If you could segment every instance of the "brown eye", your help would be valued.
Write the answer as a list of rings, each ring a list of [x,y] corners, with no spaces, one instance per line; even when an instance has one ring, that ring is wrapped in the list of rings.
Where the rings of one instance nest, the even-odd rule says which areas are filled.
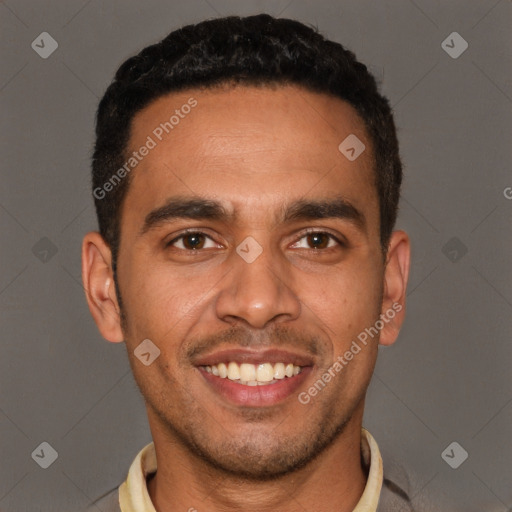
[[[307,242],[312,248],[317,249],[324,249],[328,247],[329,242],[332,237],[326,233],[311,233],[307,235]]]
[[[316,231],[312,231],[307,233],[306,233],[294,244],[293,248],[305,249],[322,250],[332,249],[336,247],[344,247],[344,244],[336,237],[328,232]]]
[[[215,244],[211,238],[203,233],[199,232],[190,232],[181,235],[173,240],[167,244],[167,247],[173,247],[177,249],[192,251],[215,247]],[[207,246],[208,241],[211,245]]]
[[[204,243],[204,236],[200,234],[196,233],[197,234],[190,234],[183,237],[183,244],[185,248],[191,250],[196,249],[200,249],[203,247]]]

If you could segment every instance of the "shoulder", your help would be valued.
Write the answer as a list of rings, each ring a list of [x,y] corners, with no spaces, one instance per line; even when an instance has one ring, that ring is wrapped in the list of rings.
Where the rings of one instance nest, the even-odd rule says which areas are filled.
[[[86,508],[83,512],[121,512],[119,501],[119,493],[118,486],[99,497]]]
[[[411,500],[411,486],[409,477],[404,468],[392,460],[386,459],[384,462],[384,473],[382,487],[377,512],[424,512],[415,509]]]
[[[383,459],[384,475],[380,499],[377,512],[433,512],[438,510],[422,493],[418,493],[419,483],[419,477],[412,471],[407,469],[396,460],[391,457],[387,457]]]

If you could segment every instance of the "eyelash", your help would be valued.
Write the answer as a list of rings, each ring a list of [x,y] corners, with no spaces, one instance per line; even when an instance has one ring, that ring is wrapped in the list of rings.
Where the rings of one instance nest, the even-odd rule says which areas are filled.
[[[330,239],[335,241],[339,247],[347,247],[347,244],[341,240],[336,236],[328,231],[317,230],[313,229],[308,229],[302,233],[295,244],[301,240],[309,235],[320,234],[327,235]],[[182,232],[181,234],[165,244],[165,248],[168,248],[178,241],[190,235],[202,235],[211,240],[215,242],[208,234],[198,230],[192,229]],[[312,248],[308,250],[316,252],[325,252],[329,250],[335,249],[335,247],[328,247],[323,249],[316,249]],[[192,253],[197,253],[202,251],[202,249],[179,249],[177,250]]]

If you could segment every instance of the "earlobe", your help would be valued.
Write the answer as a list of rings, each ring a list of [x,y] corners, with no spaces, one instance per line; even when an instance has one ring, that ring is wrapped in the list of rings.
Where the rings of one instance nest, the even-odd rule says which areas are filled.
[[[121,327],[120,310],[115,288],[111,264],[111,250],[99,233],[91,232],[84,237],[82,248],[82,276],[86,297],[90,311],[100,332],[105,339],[112,342],[122,342],[124,338]]]
[[[403,231],[394,231],[391,236],[387,255],[386,266],[384,274],[384,291],[383,295],[381,317],[384,321],[384,326],[380,333],[380,345],[391,345],[396,341],[401,327],[405,318],[405,311],[406,291],[409,273],[410,259],[410,241],[408,235]]]

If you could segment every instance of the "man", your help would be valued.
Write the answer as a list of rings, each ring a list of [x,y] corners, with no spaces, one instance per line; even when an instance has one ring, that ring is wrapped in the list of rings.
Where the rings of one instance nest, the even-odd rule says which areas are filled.
[[[211,20],[176,31],[122,64],[99,106],[93,167],[93,189],[100,231],[86,234],[83,244],[83,277],[89,307],[103,337],[112,342],[125,342],[133,374],[145,401],[153,441],[135,457],[125,482],[91,505],[90,510],[134,512],[209,511],[377,511],[419,510],[408,495],[407,479],[390,473],[374,439],[362,426],[365,396],[376,360],[378,346],[395,342],[404,318],[410,252],[408,235],[394,229],[402,174],[393,117],[387,99],[379,94],[374,79],[352,53],[298,22],[261,15]]]

